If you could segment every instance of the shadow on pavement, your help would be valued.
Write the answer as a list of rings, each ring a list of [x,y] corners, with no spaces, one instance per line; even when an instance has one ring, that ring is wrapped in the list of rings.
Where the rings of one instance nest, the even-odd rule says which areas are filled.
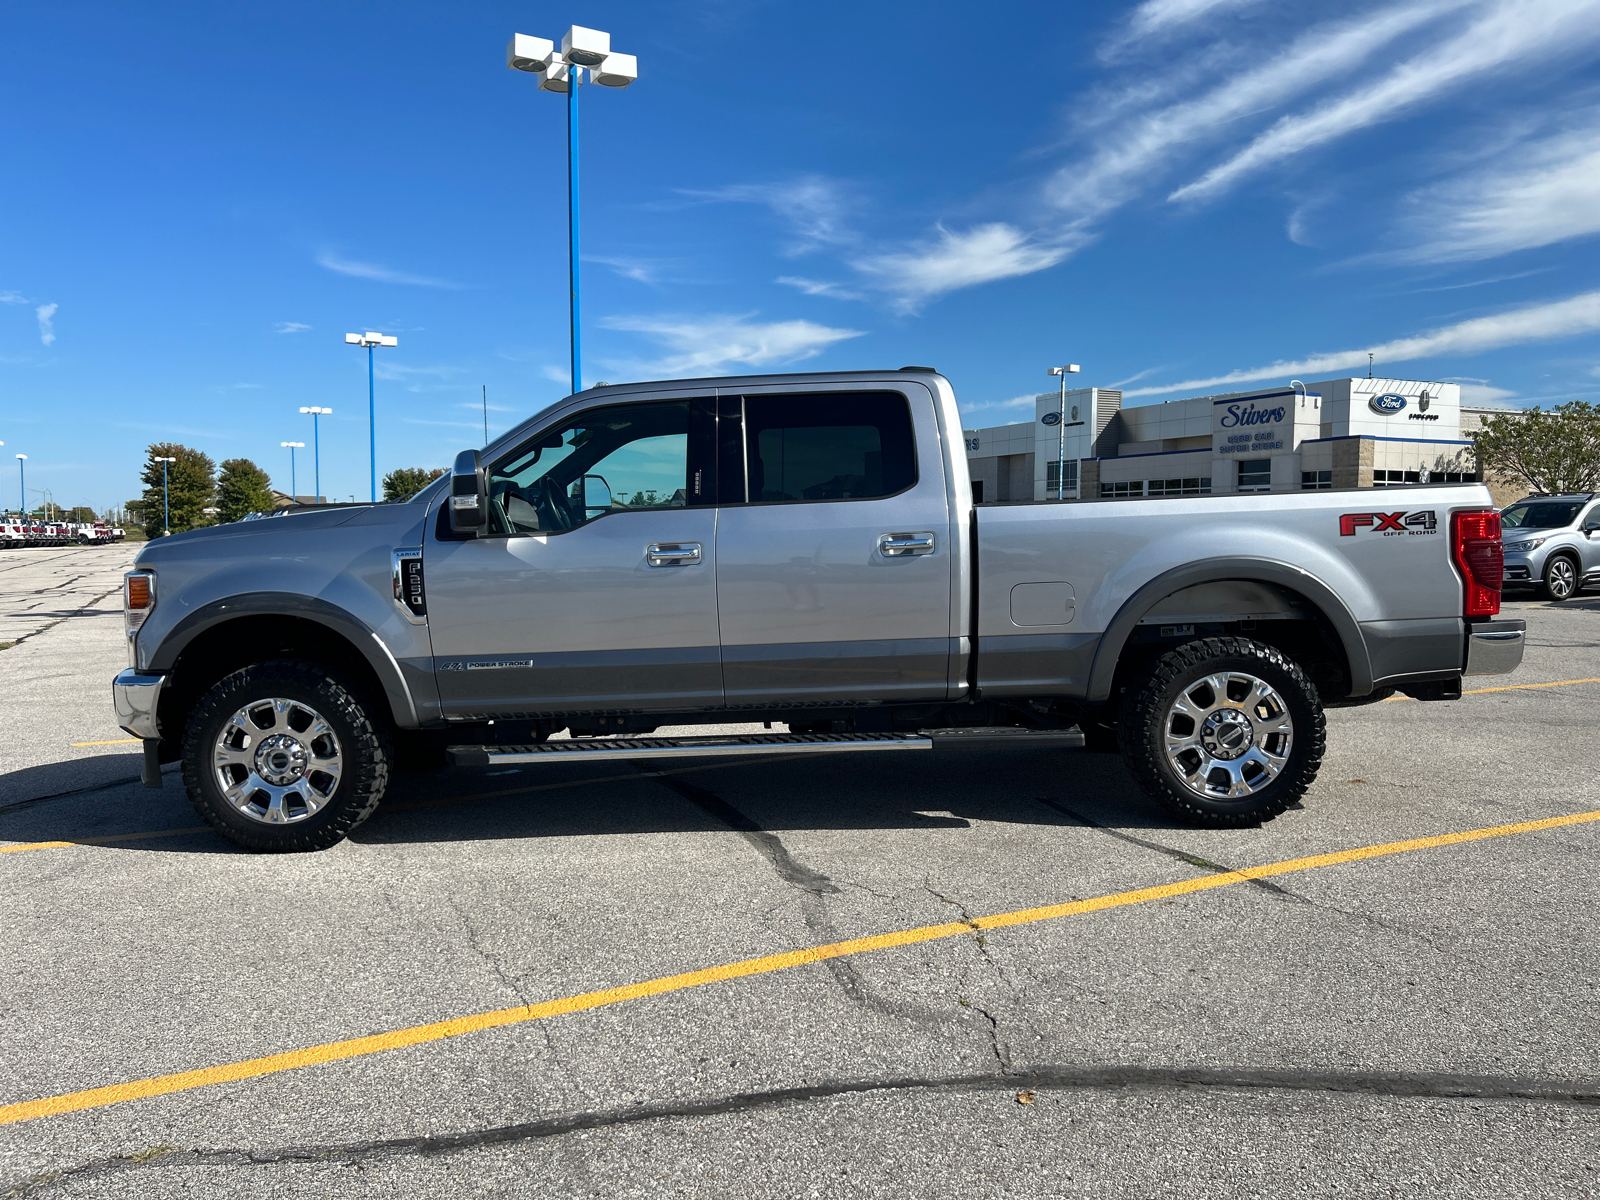
[[[1118,757],[1068,750],[993,751],[973,749],[922,754],[855,755],[782,761],[624,764],[549,766],[512,772],[480,768],[396,773],[380,810],[350,837],[357,845],[387,845],[684,832],[727,832],[729,823],[666,785],[651,768],[708,792],[764,830],[964,829],[978,822],[1041,826],[1074,826],[1061,807],[1093,823],[1119,829],[1170,829],[1174,827],[1132,782]],[[161,791],[146,791],[134,780],[67,794],[0,816],[0,838],[14,842],[94,840],[118,848],[167,853],[239,853],[238,849],[216,834],[175,832],[199,824],[171,767]],[[0,790],[23,774],[35,785],[49,780],[49,767],[0,776]]]

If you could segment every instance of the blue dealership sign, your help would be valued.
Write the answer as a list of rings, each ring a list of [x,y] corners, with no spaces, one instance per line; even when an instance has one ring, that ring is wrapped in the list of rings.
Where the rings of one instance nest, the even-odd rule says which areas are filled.
[[[1407,400],[1403,395],[1387,394],[1375,395],[1369,399],[1369,406],[1372,411],[1381,415],[1390,415],[1398,413],[1405,409],[1407,405]]]

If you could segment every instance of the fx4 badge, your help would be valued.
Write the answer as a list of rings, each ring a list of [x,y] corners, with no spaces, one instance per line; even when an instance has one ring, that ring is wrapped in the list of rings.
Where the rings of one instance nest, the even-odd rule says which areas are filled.
[[[1387,513],[1375,512],[1342,514],[1339,519],[1341,536],[1356,536],[1358,528],[1371,528],[1374,532],[1389,536],[1397,534],[1413,535],[1420,534],[1434,534],[1438,531],[1436,514],[1432,509],[1409,513],[1401,512]]]

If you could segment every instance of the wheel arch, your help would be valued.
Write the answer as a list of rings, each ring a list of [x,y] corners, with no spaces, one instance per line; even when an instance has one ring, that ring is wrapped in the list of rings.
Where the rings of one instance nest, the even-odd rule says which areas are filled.
[[[1204,560],[1178,566],[1151,579],[1126,600],[1101,636],[1089,675],[1087,700],[1100,704],[1112,698],[1118,668],[1124,660],[1137,626],[1164,602],[1187,589],[1200,589],[1206,595],[1203,585],[1235,583],[1271,585],[1299,598],[1326,624],[1333,637],[1330,648],[1340,654],[1350,697],[1370,693],[1373,679],[1369,655],[1358,622],[1338,594],[1328,584],[1306,570],[1270,559],[1241,556]],[[1159,614],[1177,623],[1186,620],[1179,604],[1176,611]]]
[[[348,612],[329,602],[313,597],[259,593],[214,602],[190,613],[172,629],[151,658],[150,669],[170,676],[170,684],[163,688],[160,714],[165,760],[168,744],[175,748],[183,722],[195,701],[217,681],[243,665],[272,658],[297,657],[344,667],[375,699],[386,703],[395,726],[412,729],[420,723],[416,707],[396,660],[382,640]]]

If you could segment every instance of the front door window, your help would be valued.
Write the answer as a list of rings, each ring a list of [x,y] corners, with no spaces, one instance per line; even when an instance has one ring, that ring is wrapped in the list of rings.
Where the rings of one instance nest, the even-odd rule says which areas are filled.
[[[689,407],[688,401],[619,405],[589,410],[541,434],[492,466],[489,472],[489,532],[496,535],[556,534],[614,513],[687,506]]]

